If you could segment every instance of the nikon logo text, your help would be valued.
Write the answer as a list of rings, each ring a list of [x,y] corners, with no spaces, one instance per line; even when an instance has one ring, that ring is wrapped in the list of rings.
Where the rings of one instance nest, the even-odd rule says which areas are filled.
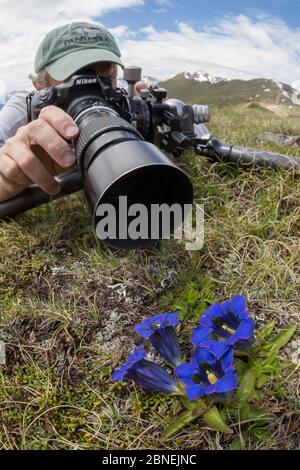
[[[75,81],[75,85],[86,85],[90,84],[97,83],[97,78],[89,78],[91,79],[85,78],[79,78]]]

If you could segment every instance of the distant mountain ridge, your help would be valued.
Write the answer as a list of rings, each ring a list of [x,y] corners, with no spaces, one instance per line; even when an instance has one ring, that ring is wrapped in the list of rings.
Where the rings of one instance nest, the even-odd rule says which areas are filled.
[[[168,97],[176,97],[188,103],[199,103],[220,106],[228,106],[232,105],[256,103],[274,112],[280,112],[284,110],[288,113],[296,109],[300,111],[300,91],[287,84],[278,82],[268,79],[261,78],[248,80],[232,79],[228,79],[220,77],[216,77],[202,70],[191,73],[185,71],[167,80],[159,82],[159,86],[166,88],[168,91]]]
[[[263,107],[279,114],[292,114],[296,111],[300,113],[300,80],[296,80],[293,84],[294,86],[268,79],[261,78],[248,80],[230,79],[213,75],[201,69],[193,73],[186,71],[182,72],[167,80],[161,81],[154,77],[150,76],[143,76],[141,79],[150,85],[154,85],[158,84],[168,90],[168,97],[175,97],[192,104],[195,103],[221,106],[227,106],[243,104],[257,104]],[[0,110],[4,104],[16,91],[0,94]],[[121,79],[118,82],[118,86],[127,88],[127,83]]]

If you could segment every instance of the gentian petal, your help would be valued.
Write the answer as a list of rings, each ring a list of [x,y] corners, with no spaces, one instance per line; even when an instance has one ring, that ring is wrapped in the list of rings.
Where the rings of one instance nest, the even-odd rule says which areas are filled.
[[[191,358],[190,364],[196,369],[204,363],[213,366],[215,362],[216,358],[214,356],[207,348],[200,346],[194,352]]]
[[[221,304],[217,303],[211,305],[208,309],[204,311],[200,320],[200,325],[204,327],[210,327],[212,324],[212,319],[216,318],[217,317],[221,317],[223,313]]]
[[[230,345],[237,345],[239,341],[243,341],[253,337],[254,327],[255,323],[252,317],[250,317],[245,320],[242,321],[233,335],[228,339],[227,344]]]
[[[144,321],[137,325],[135,327],[133,331],[134,331],[140,335],[142,337],[146,339],[147,338],[153,333],[152,323],[151,323],[150,319],[145,319]]]
[[[248,310],[246,310],[244,311],[240,313],[239,313],[238,317],[240,321],[247,319],[249,317],[250,313]]]
[[[179,316],[179,312],[169,312],[171,313],[166,313],[162,314],[164,317],[163,324],[164,322],[165,326],[176,326],[180,324]]]
[[[127,373],[127,369],[122,366],[120,368],[115,371],[112,375],[112,380],[115,381],[122,382]]]
[[[239,349],[246,349],[251,347],[255,340],[253,332],[254,330],[254,321],[249,315],[249,311],[246,310],[246,297],[242,295],[235,295],[230,299],[221,304],[217,303],[212,305],[204,312],[200,322],[200,327],[196,328],[192,333],[191,339],[192,343],[198,346],[204,346],[214,353],[217,358],[221,358],[225,346],[221,344],[214,347],[217,349],[213,350],[213,341],[218,340],[219,343],[223,342],[225,345],[234,346]]]
[[[179,379],[184,380],[191,380],[196,371],[195,370],[190,364],[191,363],[182,363],[175,369],[175,373]]]
[[[128,378],[133,380],[139,385],[146,389],[167,393],[178,393],[179,391],[177,387],[177,384],[173,377],[165,371],[162,367],[155,363],[144,359],[142,359],[135,367],[131,368],[127,375]]]
[[[225,354],[223,354],[220,360],[221,360],[222,368],[225,373],[232,373],[234,370],[234,355],[233,348],[229,347]]]
[[[214,384],[210,386],[209,394],[214,393],[221,394],[230,392],[237,388],[238,382],[238,378],[237,374],[229,374],[227,375],[226,375],[220,379]]]
[[[208,339],[213,330],[211,327],[207,327],[207,328],[200,326],[194,329],[191,336],[191,340],[192,344],[197,345],[201,344],[202,341]]]
[[[123,381],[126,377],[128,373],[129,370],[133,367],[140,361],[144,359],[146,355],[146,351],[142,348],[144,347],[140,345],[140,346],[136,347],[133,353],[129,355],[128,359],[127,360],[119,369],[114,372],[112,376],[112,380],[121,381]]]
[[[134,331],[144,338],[148,338],[155,332],[165,328],[169,326],[176,326],[180,323],[179,318],[179,312],[172,312],[159,314],[150,318],[147,318],[137,325],[135,326]]]
[[[229,311],[236,315],[237,316],[241,313],[245,311],[246,307],[246,297],[243,295],[234,295],[230,300],[223,302],[222,307],[223,305],[223,310],[225,314]]]
[[[202,386],[197,384],[193,384],[195,385],[188,386],[186,387],[185,392],[189,400],[194,400],[204,395],[205,393],[205,387]]]
[[[187,397],[191,400],[201,396],[210,395],[218,395],[221,399],[229,398],[225,396],[227,392],[233,390],[237,385],[237,376],[234,372],[234,361],[233,348],[223,343],[219,343],[211,340],[206,342],[207,344],[198,347],[192,356],[189,364],[186,363],[179,366],[175,371],[185,385],[185,390]]]
[[[166,326],[166,327],[156,331],[149,338],[153,346],[168,363],[174,367],[178,366],[182,361],[179,343],[177,335],[175,329],[171,326]]]
[[[206,340],[201,343],[201,347],[208,349],[209,352],[212,353],[217,360],[221,358],[227,351],[230,348],[226,342],[213,340]]]

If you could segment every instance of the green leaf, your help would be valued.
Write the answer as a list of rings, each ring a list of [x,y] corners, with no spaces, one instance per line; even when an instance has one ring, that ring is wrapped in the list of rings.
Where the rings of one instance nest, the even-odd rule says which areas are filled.
[[[262,363],[263,359],[262,358],[255,361],[252,361],[251,367],[250,368],[255,372],[255,376],[257,380],[263,373],[263,368]]]
[[[250,420],[255,422],[255,427],[265,426],[266,425],[270,423],[274,418],[274,416],[267,410],[250,404],[249,409],[249,418]]]
[[[261,391],[256,389],[255,389],[251,398],[252,400],[256,400],[257,402],[261,402],[263,399],[263,395]]]
[[[216,406],[214,406],[204,413],[203,417],[206,423],[213,429],[224,433],[229,434],[233,433],[232,429],[227,425],[224,419]]]
[[[270,432],[260,428],[255,427],[250,430],[251,435],[258,441],[265,443],[270,443],[274,440],[273,436]]]
[[[184,412],[169,425],[165,428],[163,435],[164,437],[168,438],[172,437],[182,430],[183,428],[194,421],[200,416],[202,415],[205,410],[205,408],[198,407],[196,410],[196,408],[190,409]]]
[[[262,367],[265,371],[267,367],[267,366],[271,366],[277,358],[278,356],[278,351],[272,349],[270,353],[268,355],[266,359],[262,361]]]
[[[259,355],[263,355],[268,352],[270,351],[277,352],[287,344],[293,336],[296,330],[296,325],[289,325],[281,330],[276,336],[272,338],[260,348],[259,353]]]
[[[255,388],[255,373],[252,369],[248,369],[244,374],[241,379],[238,391],[237,396],[238,401],[242,403],[247,402],[252,396],[254,392]]]
[[[240,438],[237,438],[231,443],[230,448],[232,450],[241,450],[242,448],[242,444]]]
[[[279,334],[272,338],[273,348],[272,346],[273,351],[274,349],[279,350],[287,344],[293,336],[296,330],[297,325],[290,325],[287,327],[282,329]]]
[[[259,358],[252,363],[252,368],[255,372],[256,377],[257,381],[257,387],[260,388],[264,386],[268,381],[272,381],[275,378],[281,375],[282,371],[288,367],[289,365],[278,359],[278,351],[271,349],[268,354],[263,357]]]
[[[180,401],[176,400],[174,400],[172,408],[172,412],[173,416],[177,416],[182,409],[183,407],[182,408],[182,403]]]
[[[199,405],[196,401],[192,401],[190,400],[185,396],[180,396],[181,401],[184,406],[187,410],[193,410],[199,406]]]
[[[245,448],[245,442],[248,441],[249,437],[249,431],[247,430],[245,431],[243,431],[238,438],[234,439],[230,446],[231,450],[240,450]]]
[[[169,425],[168,425],[164,431],[163,436],[167,438],[169,438],[177,434],[182,429],[187,425],[195,420],[196,418],[193,413],[193,410],[188,410],[183,413]]]
[[[243,375],[246,369],[247,369],[247,365],[244,361],[239,358],[236,358],[235,356],[235,365],[236,371],[239,376]]]
[[[270,423],[275,417],[267,410],[263,408],[254,405],[250,405],[246,402],[241,408],[237,410],[237,414],[238,418],[241,422],[242,428],[248,428],[253,422],[256,427],[264,426]]]
[[[239,413],[239,415],[240,421],[244,423],[244,422],[248,422],[250,419],[250,408],[248,403],[246,403],[240,408]]]
[[[261,339],[261,340],[265,339],[270,336],[273,331],[275,325],[275,321],[271,321],[260,330],[257,334],[257,338]]]
[[[263,374],[261,375],[260,375],[257,381],[257,386],[258,388],[262,388],[266,383],[270,381],[270,376],[268,376]]]

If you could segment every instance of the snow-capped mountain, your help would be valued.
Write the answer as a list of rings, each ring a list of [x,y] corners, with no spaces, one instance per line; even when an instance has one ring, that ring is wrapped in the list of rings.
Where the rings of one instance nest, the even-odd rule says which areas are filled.
[[[193,73],[188,72],[184,71],[184,76],[186,79],[193,80],[200,82],[208,82],[212,84],[218,83],[224,81],[230,81],[230,79],[225,78],[211,75],[207,72],[202,70],[199,70]]]
[[[288,85],[284,83],[279,82],[275,82],[278,86],[281,91],[282,97],[283,95],[282,101],[283,103],[285,98],[288,100],[294,105],[300,106],[300,86],[298,91],[298,89],[293,86]],[[300,81],[299,82],[299,86],[300,85]]]
[[[242,104],[249,104],[258,105],[263,108],[281,115],[285,115],[292,114],[299,111],[300,103],[300,94],[298,90],[287,84],[268,79],[260,78],[248,80],[236,79],[228,79],[212,75],[202,70],[199,70],[193,73],[185,71],[165,81],[160,82],[160,86],[167,89],[169,98],[178,98],[187,103],[197,103],[221,106],[228,106]]]
[[[297,80],[292,83],[292,88],[293,88],[299,92],[300,92],[300,80]]]

